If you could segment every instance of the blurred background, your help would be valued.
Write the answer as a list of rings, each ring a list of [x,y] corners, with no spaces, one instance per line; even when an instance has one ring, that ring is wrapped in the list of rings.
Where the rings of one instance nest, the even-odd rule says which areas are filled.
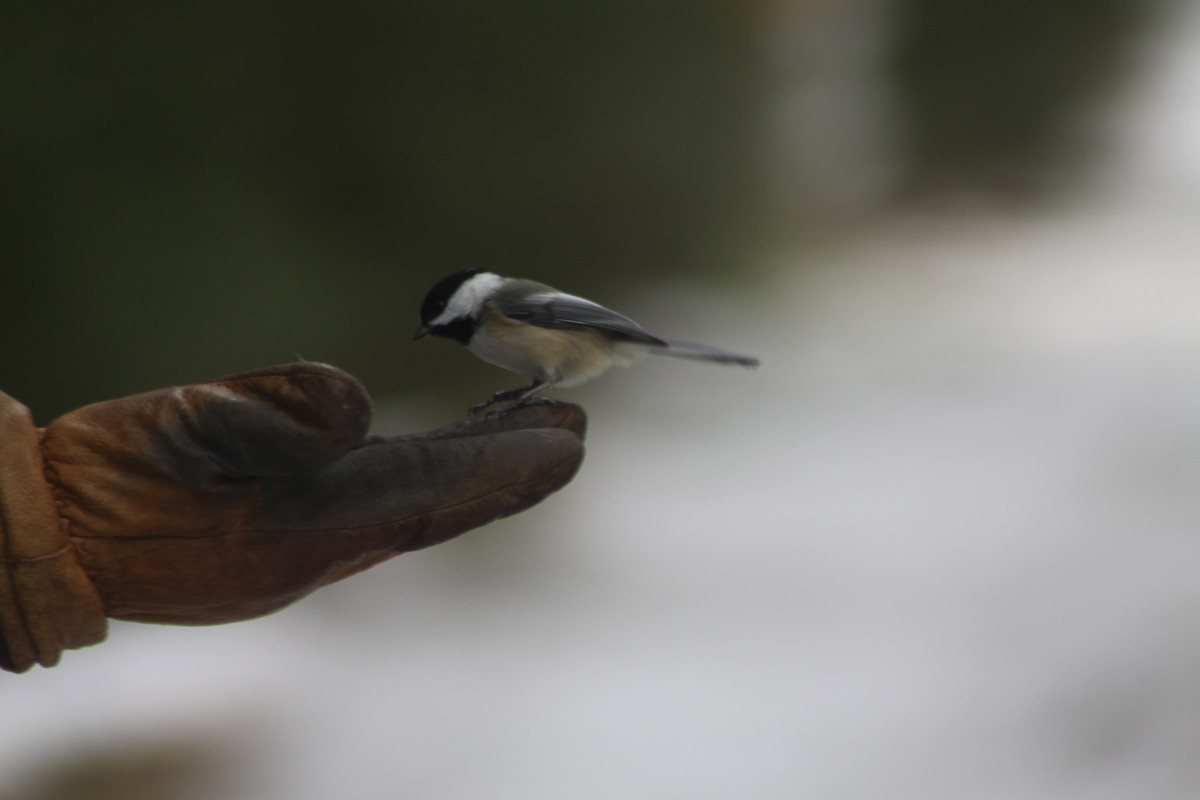
[[[871,0],[403,4],[356,0],[338,5],[111,4],[89,8],[26,3],[5,10],[0,138],[0,388],[29,405],[40,423],[84,403],[303,357],[337,364],[363,379],[377,400],[378,434],[442,425],[513,378],[446,342],[409,342],[422,293],[444,273],[477,265],[539,279],[627,311],[653,331],[761,355],[757,373],[676,362],[644,364],[568,392],[592,414],[588,460],[572,485],[533,510],[432,550],[401,557],[262,620],[201,630],[113,623],[107,644],[66,654],[60,667],[0,679],[0,800],[76,798],[545,798],[1136,799],[1200,797],[1200,270],[1200,7],[1195,2]]]

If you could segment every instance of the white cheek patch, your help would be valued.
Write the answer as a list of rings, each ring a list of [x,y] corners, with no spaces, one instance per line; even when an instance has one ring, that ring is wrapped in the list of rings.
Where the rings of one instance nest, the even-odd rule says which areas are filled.
[[[473,276],[462,284],[451,297],[444,311],[429,324],[433,326],[446,324],[460,318],[477,318],[480,314],[484,302],[502,283],[504,279],[495,273],[485,272]]]

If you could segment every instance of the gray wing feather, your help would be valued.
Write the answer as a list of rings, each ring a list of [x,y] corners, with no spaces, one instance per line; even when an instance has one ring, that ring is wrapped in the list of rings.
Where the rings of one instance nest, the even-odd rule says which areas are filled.
[[[603,330],[621,339],[653,346],[664,347],[668,345],[665,341],[646,332],[637,323],[625,316],[585,299],[559,293],[518,299],[498,299],[496,306],[499,311],[510,318],[542,327],[564,329],[582,329],[591,328]]]

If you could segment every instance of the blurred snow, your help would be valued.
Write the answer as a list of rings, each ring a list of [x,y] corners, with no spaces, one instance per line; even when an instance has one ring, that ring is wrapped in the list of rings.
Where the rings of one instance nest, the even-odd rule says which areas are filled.
[[[15,794],[72,752],[192,735],[217,742],[225,765],[196,796],[478,798],[734,797],[946,800],[1192,798],[1200,795],[1200,406],[1200,227],[1200,118],[1190,98],[1200,84],[1200,25],[1193,20],[1166,38],[1113,130],[1122,148],[1089,194],[1060,209],[1005,216],[980,212],[894,219],[799,270],[794,253],[782,252],[763,266],[767,286],[732,298],[671,291],[675,305],[631,310],[665,332],[761,355],[757,373],[669,362],[642,365],[569,393],[592,413],[588,461],[569,489],[526,514],[430,551],[402,557],[265,620],[207,630],[114,624],[108,644],[67,655],[59,668],[0,679],[0,795]]]

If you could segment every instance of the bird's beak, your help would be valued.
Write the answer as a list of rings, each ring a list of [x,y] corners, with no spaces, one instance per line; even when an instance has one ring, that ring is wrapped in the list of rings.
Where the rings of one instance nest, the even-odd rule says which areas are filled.
[[[430,331],[428,327],[422,324],[417,330],[414,335],[413,339],[418,340],[424,337],[430,333]]]

